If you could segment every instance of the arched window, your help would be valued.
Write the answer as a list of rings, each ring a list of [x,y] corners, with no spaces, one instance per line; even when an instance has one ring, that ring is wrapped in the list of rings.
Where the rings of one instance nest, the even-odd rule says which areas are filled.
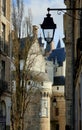
[[[0,130],[5,130],[6,128],[6,106],[4,101],[1,101],[0,104]]]
[[[0,104],[0,116],[6,116],[6,106],[4,101],[1,101]]]
[[[3,116],[6,116],[6,106],[4,101],[2,101],[2,112]]]

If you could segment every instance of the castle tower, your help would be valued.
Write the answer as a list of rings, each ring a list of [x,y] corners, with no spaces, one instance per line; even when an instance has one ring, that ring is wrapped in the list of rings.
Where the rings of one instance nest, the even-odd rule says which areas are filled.
[[[37,33],[37,28],[38,30],[37,26],[33,26],[33,43],[30,50],[30,54],[32,51],[33,57],[33,59],[35,54],[35,62],[34,62],[32,67],[30,71],[32,72],[28,75],[32,75],[30,76],[30,85],[29,85],[29,82],[28,85],[29,87],[31,85],[32,89],[31,92],[32,92],[30,96],[30,100],[31,102],[29,103],[29,107],[27,109],[25,116],[25,130],[27,129],[30,130],[50,130],[50,98],[52,91],[52,82],[49,80],[48,75],[45,71],[45,60],[41,52],[41,50],[38,42]],[[31,57],[29,58],[32,58],[32,54]],[[33,52],[34,50],[34,54]]]
[[[41,90],[41,105],[40,118],[40,130],[50,130],[50,99],[52,91],[52,86],[51,82],[44,82],[42,87]]]
[[[59,39],[56,49],[53,50],[50,54],[48,58],[49,61],[53,61],[54,65],[53,63],[54,68],[53,81],[52,91],[51,104],[51,110],[50,108],[51,112],[51,130],[65,130],[66,121],[64,120],[66,120],[65,117],[65,100],[64,96],[65,88],[65,61],[66,63],[65,58],[65,48],[61,47],[61,44],[60,39]],[[55,104],[54,106],[53,104],[53,100]]]

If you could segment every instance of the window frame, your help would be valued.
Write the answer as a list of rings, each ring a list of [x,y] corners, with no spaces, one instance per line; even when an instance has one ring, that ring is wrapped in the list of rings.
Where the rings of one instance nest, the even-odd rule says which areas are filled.
[[[6,15],[6,0],[2,0],[1,2],[2,8],[2,13],[5,17]]]
[[[1,37],[1,41],[2,45],[1,43],[1,48],[4,52],[5,48],[5,39],[6,35],[5,37],[6,33],[6,27],[4,23],[2,23],[2,28],[1,33],[2,33]]]

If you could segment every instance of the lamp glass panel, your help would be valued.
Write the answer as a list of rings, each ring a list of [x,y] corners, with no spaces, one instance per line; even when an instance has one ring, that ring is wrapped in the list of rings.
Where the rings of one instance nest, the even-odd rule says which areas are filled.
[[[51,29],[44,29],[43,31],[44,39],[48,42],[46,43],[50,43],[53,39],[53,36],[54,32],[53,31],[55,30]]]
[[[53,29],[44,29],[45,38],[52,38],[53,36]]]

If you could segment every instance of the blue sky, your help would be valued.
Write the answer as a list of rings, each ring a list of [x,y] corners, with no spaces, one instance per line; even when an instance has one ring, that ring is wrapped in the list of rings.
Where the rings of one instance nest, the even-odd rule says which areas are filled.
[[[40,26],[41,23],[42,25],[43,20],[47,13],[47,9],[48,7],[53,8],[62,8],[62,7],[64,8],[65,6],[63,2],[63,0],[24,0],[25,5],[24,6],[25,12],[25,16],[28,16],[28,9],[30,8],[32,12],[33,19],[32,20],[33,25],[37,25],[39,28],[39,33],[40,33],[42,32]],[[53,18],[55,23],[57,24],[57,28],[55,32],[54,40],[55,46],[56,46],[59,39],[61,40],[62,46],[64,45],[62,39],[64,37],[63,30],[63,14],[59,15],[58,16],[57,12],[53,11],[54,12],[50,12]]]

